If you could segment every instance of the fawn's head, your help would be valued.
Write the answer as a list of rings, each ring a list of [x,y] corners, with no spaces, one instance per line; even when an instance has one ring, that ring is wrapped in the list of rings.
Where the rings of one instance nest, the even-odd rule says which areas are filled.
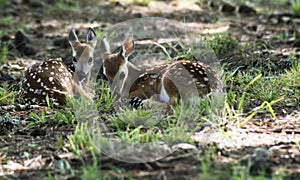
[[[105,76],[106,76],[110,83],[112,83],[117,74],[119,73],[120,78],[125,78],[120,76],[125,76],[127,73],[126,65],[128,61],[128,57],[133,50],[134,48],[134,44],[133,37],[132,35],[128,35],[126,39],[125,39],[119,52],[112,54],[110,50],[110,46],[105,36],[103,36],[101,43],[101,47],[100,47],[103,53],[102,58],[103,56],[103,72]]]
[[[93,54],[97,43],[97,39],[96,34],[92,28],[89,28],[88,31],[86,39],[86,43],[82,43],[79,41],[74,29],[71,29],[71,30],[69,34],[69,42],[72,48],[73,61],[76,65],[75,66],[75,72],[78,79],[80,81],[85,80],[83,79],[88,79],[93,66],[94,65],[94,61]]]

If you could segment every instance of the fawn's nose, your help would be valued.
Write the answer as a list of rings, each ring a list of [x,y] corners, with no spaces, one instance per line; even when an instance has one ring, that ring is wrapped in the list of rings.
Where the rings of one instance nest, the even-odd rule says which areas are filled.
[[[84,71],[80,71],[76,73],[79,81],[81,81],[85,79],[86,77],[86,73],[82,72]]]

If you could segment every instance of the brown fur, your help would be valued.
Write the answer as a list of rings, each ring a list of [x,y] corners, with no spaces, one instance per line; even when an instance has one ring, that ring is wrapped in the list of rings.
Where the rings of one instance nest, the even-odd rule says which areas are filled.
[[[23,78],[21,82],[21,87],[20,91],[24,94],[24,99],[30,101],[45,102],[47,94],[49,97],[54,99],[61,104],[66,104],[66,96],[75,97],[81,95],[87,100],[91,101],[91,92],[88,87],[85,86],[85,82],[79,80],[76,73],[79,72],[83,72],[85,75],[84,80],[88,80],[92,65],[90,60],[93,56],[94,49],[96,44],[96,40],[94,31],[90,27],[88,34],[87,43],[83,43],[79,42],[74,30],[71,30],[69,36],[69,41],[73,52],[73,56],[77,59],[76,70],[74,74],[70,72],[65,64],[59,61],[51,60],[40,63],[35,64],[27,69],[24,73]]]
[[[121,97],[138,97],[142,99],[148,99],[155,95],[160,94],[163,87],[169,98],[168,104],[174,104],[176,99],[181,99],[179,98],[187,99],[194,96],[198,97],[202,97],[211,92],[212,86],[211,80],[219,82],[212,69],[197,61],[181,60],[159,66],[155,66],[149,69],[141,69],[135,66],[126,60],[129,53],[130,54],[134,47],[133,39],[130,34],[125,40],[122,46],[122,52],[115,54],[110,54],[109,47],[107,40],[104,38],[102,43],[106,50],[104,58],[104,71],[110,83],[113,84],[113,81],[119,81],[114,77],[121,71],[127,72],[127,79],[121,80],[120,85],[118,85],[117,92]],[[125,70],[119,69],[125,65]],[[185,97],[181,97],[182,94]]]

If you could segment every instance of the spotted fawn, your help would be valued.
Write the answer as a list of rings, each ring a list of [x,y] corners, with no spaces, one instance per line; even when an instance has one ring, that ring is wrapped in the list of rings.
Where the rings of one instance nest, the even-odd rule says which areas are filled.
[[[151,98],[155,100],[173,105],[176,101],[176,99],[189,99],[192,97],[202,97],[213,91],[213,89],[221,89],[221,84],[214,71],[209,67],[198,61],[180,60],[173,62],[155,66],[147,69],[141,69],[128,61],[128,57],[133,50],[135,45],[132,35],[129,35],[123,42],[120,52],[113,54],[111,53],[109,44],[105,36],[102,38],[101,45],[103,64],[103,72],[110,84],[114,95],[125,98],[132,98],[132,102],[139,103],[139,99],[143,100]]]
[[[66,96],[72,97],[76,97],[82,95],[85,99],[90,100],[92,99],[91,92],[87,92],[88,88],[85,85],[90,76],[90,72],[93,66],[93,56],[94,50],[96,46],[97,40],[96,35],[93,29],[89,27],[86,39],[87,43],[82,43],[79,41],[74,29],[71,29],[69,36],[69,42],[72,49],[73,62],[75,66],[75,72],[73,72],[62,62],[54,60],[50,60],[43,62],[34,64],[25,71],[21,82],[21,86],[20,91],[23,95],[25,101],[28,101],[41,103],[45,103],[46,96],[54,99],[61,104],[66,104]]]

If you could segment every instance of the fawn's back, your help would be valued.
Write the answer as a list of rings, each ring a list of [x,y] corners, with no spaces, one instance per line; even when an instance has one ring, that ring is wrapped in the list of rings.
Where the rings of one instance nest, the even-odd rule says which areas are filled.
[[[53,60],[49,60],[51,61],[46,61],[41,63],[35,64],[25,71],[23,79],[21,83],[21,92],[22,90],[25,101],[41,102],[45,102],[46,96],[57,99],[59,103],[65,103],[65,96],[68,94],[72,94],[72,85],[73,77],[64,63]]]

